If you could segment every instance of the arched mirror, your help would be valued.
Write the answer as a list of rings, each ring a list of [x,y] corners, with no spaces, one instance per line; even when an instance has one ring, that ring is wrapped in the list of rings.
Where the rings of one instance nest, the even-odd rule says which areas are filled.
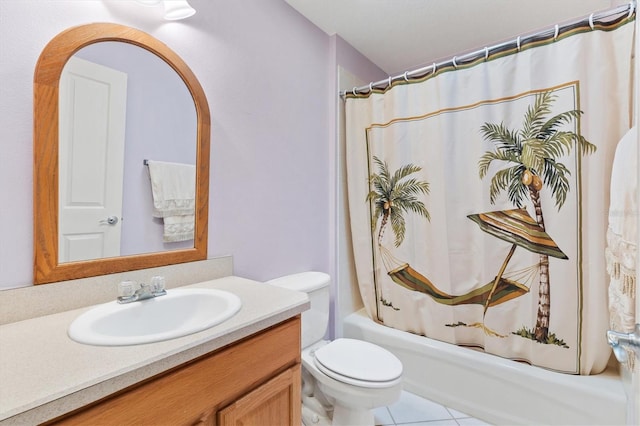
[[[34,283],[39,284],[206,259],[207,252],[210,115],[204,91],[188,66],[167,46],[146,33],[119,24],[99,23],[70,28],[53,38],[42,52],[36,65],[34,86]],[[175,217],[157,217],[157,191],[151,182],[150,167],[158,173],[164,173],[162,167],[178,167],[179,179],[186,179],[192,189],[193,233],[181,238],[167,237],[169,228],[176,229]],[[82,221],[99,224],[98,229],[76,230]],[[97,119],[88,113],[98,111],[102,114]],[[107,198],[116,201],[105,208]]]

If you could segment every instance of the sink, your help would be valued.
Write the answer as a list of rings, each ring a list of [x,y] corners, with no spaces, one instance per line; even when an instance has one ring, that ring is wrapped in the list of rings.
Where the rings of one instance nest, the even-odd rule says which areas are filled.
[[[241,299],[234,294],[224,290],[197,288],[167,290],[167,295],[136,302],[121,304],[115,301],[99,305],[79,315],[71,324],[68,330],[69,337],[75,341],[85,344],[107,346],[135,345],[172,339],[201,331],[222,323],[238,312],[241,306]]]

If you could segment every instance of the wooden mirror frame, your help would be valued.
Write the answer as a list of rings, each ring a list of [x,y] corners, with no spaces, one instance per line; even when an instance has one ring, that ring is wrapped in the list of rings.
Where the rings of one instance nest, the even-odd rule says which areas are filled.
[[[41,284],[194,261],[207,259],[208,224],[210,129],[210,112],[204,91],[194,74],[180,57],[164,44],[150,35],[135,29],[114,23],[94,23],[67,29],[52,39],[43,50],[37,62],[34,77],[34,284]],[[196,198],[194,248],[64,263],[58,263],[58,235],[59,195],[58,178],[59,156],[59,82],[63,68],[70,57],[85,46],[103,41],[116,41],[136,45],[151,52],[165,61],[182,79],[193,97],[197,118],[196,183]]]

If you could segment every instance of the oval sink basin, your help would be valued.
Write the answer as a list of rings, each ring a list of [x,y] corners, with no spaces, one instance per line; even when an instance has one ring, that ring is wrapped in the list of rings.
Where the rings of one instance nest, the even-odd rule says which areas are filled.
[[[105,346],[134,345],[161,341],[180,337],[207,329],[223,322],[238,312],[241,306],[241,299],[234,294],[226,291],[214,289],[192,288],[188,289],[167,289],[167,295],[145,300],[122,304],[115,301],[99,305],[78,316],[71,324],[68,330],[70,338],[80,343]]]

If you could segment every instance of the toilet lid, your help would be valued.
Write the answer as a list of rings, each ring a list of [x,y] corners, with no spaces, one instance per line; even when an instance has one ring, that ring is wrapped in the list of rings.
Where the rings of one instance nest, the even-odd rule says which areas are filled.
[[[358,385],[364,385],[357,382],[376,382],[385,385],[400,378],[402,371],[402,364],[398,358],[386,349],[368,342],[354,339],[339,338],[315,351],[315,362],[319,369],[329,376],[337,380]]]

